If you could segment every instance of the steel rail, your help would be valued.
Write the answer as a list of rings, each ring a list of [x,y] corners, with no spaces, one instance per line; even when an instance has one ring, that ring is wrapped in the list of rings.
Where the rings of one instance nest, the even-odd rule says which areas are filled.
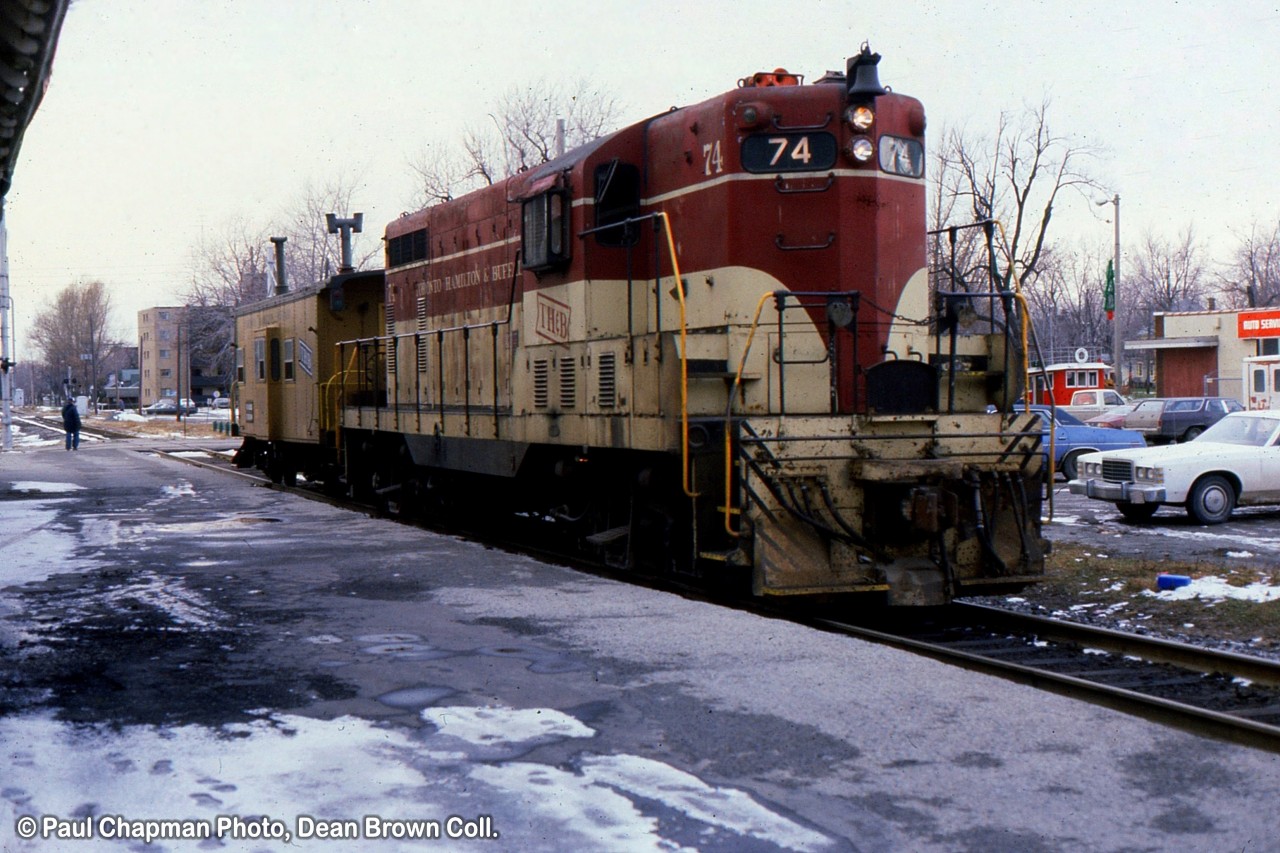
[[[1114,629],[1006,610],[992,606],[960,602],[952,605],[954,610],[977,614],[971,621],[982,621],[987,624],[995,623],[1014,631],[1033,632],[1044,639],[1093,647],[1119,654],[1135,656],[1154,663],[1163,663],[1207,674],[1228,673],[1259,684],[1280,687],[1280,662],[1229,651],[1210,649],[1185,643],[1119,631]]]
[[[945,642],[934,642],[828,618],[809,617],[797,621],[834,632],[846,634],[962,666],[968,669],[1013,680],[1063,695],[1139,716],[1203,736],[1209,736],[1272,752],[1280,752],[1280,726],[1267,724],[1226,712],[1213,710],[1096,681],[1077,675],[1059,673],[1030,664],[1013,662],[980,652],[952,647]],[[1223,662],[1236,658],[1255,659],[1220,652]],[[1058,620],[1046,620],[1060,626]],[[991,608],[983,608],[983,616]],[[1163,641],[1166,645],[1180,645]]]

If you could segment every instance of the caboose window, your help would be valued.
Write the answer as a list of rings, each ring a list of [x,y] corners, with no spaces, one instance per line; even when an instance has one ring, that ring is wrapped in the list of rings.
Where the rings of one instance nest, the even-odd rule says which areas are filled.
[[[920,179],[924,173],[924,158],[923,147],[917,140],[885,135],[880,138],[879,149],[879,165],[882,170],[889,173]]]
[[[254,343],[255,374],[258,381],[265,381],[266,377],[266,359],[265,357],[266,347],[264,338],[256,338]]]
[[[829,133],[814,132],[810,133],[781,133],[752,135],[743,140],[741,150],[742,167],[749,172],[759,173],[824,170],[832,168],[836,163],[838,147],[835,136]]]
[[[547,269],[566,262],[569,257],[566,229],[567,223],[565,197],[563,191],[555,190],[524,201],[522,212],[522,263],[525,268],[535,271]]]
[[[294,368],[294,339],[290,338],[283,341],[283,355],[284,377],[285,381],[291,381],[295,379]]]

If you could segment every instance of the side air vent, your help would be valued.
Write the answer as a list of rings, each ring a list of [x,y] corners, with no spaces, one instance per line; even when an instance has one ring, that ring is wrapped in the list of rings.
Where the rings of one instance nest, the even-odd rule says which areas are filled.
[[[600,353],[597,360],[598,368],[598,391],[597,400],[600,408],[614,408],[617,403],[616,372],[616,353]]]
[[[415,335],[414,341],[416,353],[416,368],[418,373],[426,373],[428,368],[427,357],[428,348],[426,340],[422,334],[427,328],[427,302],[426,297],[421,296],[417,298],[416,313],[416,329],[419,334]]]
[[[386,343],[386,363],[389,371],[393,373],[396,371],[396,341],[395,336],[396,330],[392,304],[387,304],[385,311],[385,322],[386,334],[388,339]]]
[[[534,407],[542,409],[547,408],[549,403],[549,365],[547,359],[534,360],[533,367],[533,387]]]
[[[570,409],[576,407],[576,364],[572,358],[567,357],[560,360],[560,409]]]

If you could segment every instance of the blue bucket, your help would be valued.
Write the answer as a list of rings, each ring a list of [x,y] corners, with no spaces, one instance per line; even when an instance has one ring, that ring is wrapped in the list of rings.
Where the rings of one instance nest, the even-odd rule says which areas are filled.
[[[1157,576],[1157,586],[1159,590],[1170,590],[1190,585],[1192,579],[1189,576],[1163,573]]]

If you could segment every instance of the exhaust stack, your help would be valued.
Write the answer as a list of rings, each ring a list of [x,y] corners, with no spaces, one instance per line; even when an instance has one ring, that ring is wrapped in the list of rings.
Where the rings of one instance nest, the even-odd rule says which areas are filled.
[[[276,272],[276,283],[274,292],[277,296],[282,295],[288,292],[288,288],[286,280],[284,245],[287,240],[287,237],[271,237],[270,241],[275,245]]]

